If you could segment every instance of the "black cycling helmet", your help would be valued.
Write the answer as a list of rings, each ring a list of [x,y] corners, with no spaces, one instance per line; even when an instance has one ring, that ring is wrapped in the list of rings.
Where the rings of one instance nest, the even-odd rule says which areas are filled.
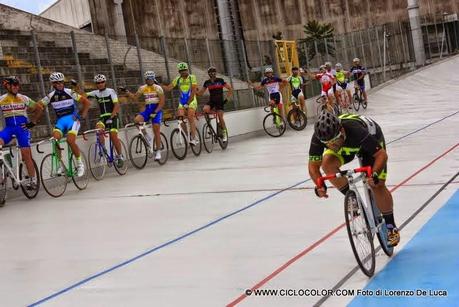
[[[328,141],[332,139],[338,135],[341,127],[340,119],[335,115],[327,111],[322,111],[319,116],[317,121],[315,124],[314,128],[316,136],[322,141],[324,142]]]
[[[14,84],[18,84],[20,83],[19,79],[15,76],[7,76],[9,77],[5,77],[2,82],[3,86],[7,85],[7,84],[11,85]]]

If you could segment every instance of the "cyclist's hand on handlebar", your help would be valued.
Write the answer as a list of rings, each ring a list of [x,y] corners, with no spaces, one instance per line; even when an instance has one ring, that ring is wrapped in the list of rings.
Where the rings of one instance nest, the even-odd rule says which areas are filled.
[[[376,187],[379,183],[380,182],[378,176],[378,175],[375,171],[375,174],[374,172],[371,178],[370,176],[367,180],[367,181],[371,188],[372,187]]]
[[[320,188],[316,187],[314,189],[316,196],[320,198],[328,198],[327,190],[325,186],[324,186]]]

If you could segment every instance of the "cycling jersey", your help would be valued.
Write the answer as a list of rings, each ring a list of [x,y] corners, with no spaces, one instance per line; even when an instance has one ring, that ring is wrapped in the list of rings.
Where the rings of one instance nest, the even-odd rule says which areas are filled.
[[[179,108],[185,106],[183,105],[189,104],[189,107],[195,109],[197,108],[197,100],[196,96],[194,97],[192,101],[188,102],[188,100],[191,95],[192,89],[192,85],[197,85],[197,80],[195,76],[190,74],[185,79],[180,76],[177,76],[172,82],[173,87],[178,87],[180,90],[180,99]]]
[[[223,88],[225,87],[226,83],[224,79],[220,78],[216,78],[213,82],[209,79],[204,82],[203,87],[208,89],[209,91],[210,96],[208,105],[213,109],[219,110],[223,110],[224,108],[224,97],[223,92],[224,94]]]
[[[360,79],[366,72],[366,68],[360,65],[359,66],[355,66],[351,67],[350,71],[354,79],[355,80],[356,80],[359,85],[364,84],[364,78]]]
[[[119,102],[118,99],[116,92],[112,89],[110,88],[106,88],[103,90],[96,90],[89,92],[86,94],[88,98],[95,98],[100,108],[100,117],[104,117],[109,116],[112,114],[115,104]]]
[[[332,75],[327,72],[323,72],[325,73],[320,73],[315,75],[315,79],[320,81],[322,88],[322,92],[328,93],[330,89],[332,89],[334,81],[334,79],[333,75]]]
[[[0,107],[7,126],[17,125],[16,122],[18,119],[22,124],[23,118],[27,119],[27,115],[26,108],[34,105],[36,103],[32,99],[24,95],[20,94],[13,95],[9,93],[0,96]]]
[[[269,94],[279,93],[279,85],[282,81],[283,80],[279,78],[274,76],[270,78],[266,77],[262,79],[261,84],[263,86],[265,86],[268,91]]]
[[[57,118],[63,117],[63,116],[71,114],[77,116],[78,114],[78,110],[75,103],[80,100],[81,96],[72,90],[65,87],[62,91],[58,90],[54,90],[54,91],[50,93],[40,101],[45,105],[51,104],[56,114]]]
[[[362,157],[362,162],[363,166],[373,166],[374,162],[374,154],[381,149],[385,149],[385,142],[383,133],[379,125],[371,119],[360,115],[352,114],[343,114],[339,116],[341,124],[345,132],[345,140],[343,146],[336,152],[327,148],[325,144],[321,142],[314,132],[313,137],[312,135],[309,152],[309,161],[321,161],[323,155],[333,155],[337,157],[342,165],[348,163],[354,159],[355,155]],[[379,174],[379,178],[385,180],[387,176],[386,166],[383,171]]]
[[[136,94],[138,96],[143,96],[144,100],[147,105],[150,104],[158,104],[160,101],[160,96],[164,94],[163,90],[160,86],[155,84],[151,85],[149,85],[145,84],[140,87],[139,88]]]
[[[20,94],[13,95],[8,93],[0,96],[0,107],[5,119],[5,125],[4,129],[0,131],[0,139],[3,139],[4,144],[8,144],[12,140],[13,136],[16,136],[19,147],[23,148],[30,147],[30,132],[27,128],[21,127],[28,122],[26,108],[32,106],[36,103],[27,96]]]

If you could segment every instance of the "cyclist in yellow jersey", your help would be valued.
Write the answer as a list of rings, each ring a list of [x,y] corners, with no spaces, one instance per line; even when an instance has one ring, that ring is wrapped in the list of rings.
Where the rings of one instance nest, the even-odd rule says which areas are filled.
[[[134,118],[135,123],[146,122],[151,120],[155,141],[156,148],[161,149],[161,143],[160,128],[163,115],[162,107],[163,108],[165,104],[165,96],[162,87],[156,84],[156,74],[152,71],[146,71],[144,75],[146,84],[141,86],[135,94],[127,92],[130,97],[135,100],[139,100],[140,96],[144,98],[145,106],[144,110]],[[157,150],[155,154],[155,161],[159,161],[161,158],[161,151]],[[151,144],[151,139],[147,133],[146,137]]]
[[[167,91],[171,91],[173,88],[178,87],[180,91],[180,95],[179,104],[177,112],[177,117],[184,117],[187,110],[187,117],[190,124],[191,130],[191,138],[190,143],[196,146],[199,142],[199,141],[196,135],[196,128],[195,115],[198,105],[197,101],[196,94],[198,90],[197,80],[195,76],[189,73],[188,64],[183,62],[177,65],[177,68],[180,75],[173,80],[171,84],[167,85],[162,85],[162,88]]]
[[[350,87],[349,82],[350,73],[347,71],[343,70],[342,64],[338,62],[335,66],[335,72],[336,84],[336,88],[337,92],[342,91],[340,90],[345,90],[349,98],[349,101],[352,101],[351,85]],[[342,96],[338,95],[339,99]]]
[[[14,76],[5,77],[2,83],[7,92],[5,95],[0,96],[0,109],[2,112],[5,122],[4,128],[0,132],[0,151],[2,146],[9,143],[14,135],[20,148],[22,157],[27,169],[28,177],[26,184],[26,189],[35,189],[37,184],[36,174],[34,168],[30,146],[30,130],[35,124],[35,120],[29,121],[27,115],[27,111],[37,112],[34,117],[38,118],[41,112],[41,108],[36,108],[36,103],[28,97],[19,93],[20,83],[18,78]]]

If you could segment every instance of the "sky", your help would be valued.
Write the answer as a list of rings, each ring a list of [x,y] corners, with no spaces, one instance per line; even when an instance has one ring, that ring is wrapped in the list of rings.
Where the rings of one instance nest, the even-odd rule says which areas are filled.
[[[0,3],[28,12],[35,14],[38,14],[42,12],[56,1],[57,0],[0,0]]]

